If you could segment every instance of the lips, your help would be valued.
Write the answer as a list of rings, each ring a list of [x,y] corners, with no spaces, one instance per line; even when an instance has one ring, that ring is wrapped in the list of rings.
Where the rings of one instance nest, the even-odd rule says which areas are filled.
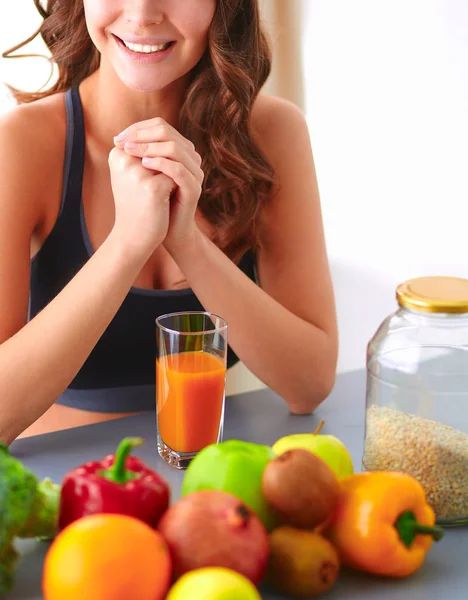
[[[136,62],[143,63],[150,63],[159,62],[165,59],[175,46],[176,42],[161,39],[151,38],[139,38],[127,39],[126,43],[113,33],[113,37],[121,50],[127,57]],[[125,44],[129,44],[130,48]]]
[[[145,44],[136,44],[124,41],[125,46],[129,49],[135,52],[146,53],[146,54],[156,52],[162,51],[166,50],[169,46],[171,42],[168,42],[164,44],[153,45]]]
[[[112,34],[115,39],[119,42],[123,44],[127,47],[138,46],[158,47],[173,44],[176,42],[167,38],[145,37],[125,36],[125,38],[120,37],[115,34]]]

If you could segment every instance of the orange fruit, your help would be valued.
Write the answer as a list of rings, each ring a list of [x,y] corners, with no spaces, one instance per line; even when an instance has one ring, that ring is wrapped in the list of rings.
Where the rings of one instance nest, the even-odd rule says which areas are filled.
[[[97,514],[84,517],[72,523],[59,533],[49,548],[44,563],[42,587],[45,600],[163,600],[171,582],[171,561],[169,552],[163,537],[149,526],[136,518],[124,515],[110,514]]]

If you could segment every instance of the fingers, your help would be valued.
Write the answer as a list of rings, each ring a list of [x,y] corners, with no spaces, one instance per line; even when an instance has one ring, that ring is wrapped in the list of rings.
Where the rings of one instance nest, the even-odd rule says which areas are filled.
[[[199,198],[204,178],[204,174],[201,168],[202,158],[195,150],[193,143],[188,140],[162,119],[157,118],[133,124],[114,140],[118,151],[128,155],[134,160],[141,160],[141,164],[148,170],[163,173],[174,181],[181,190],[183,197],[188,192]]]
[[[154,176],[151,180],[151,185],[152,191],[157,193],[160,197],[166,199],[164,200],[169,201],[171,194],[177,189],[177,185],[175,184],[174,180],[161,173]]]
[[[143,157],[150,158],[163,157],[182,164],[190,171],[194,177],[198,179],[203,174],[200,168],[202,161],[201,156],[193,150],[189,152],[179,144],[173,141],[166,142],[146,143],[139,144],[132,142],[126,142],[124,148],[125,152],[132,156],[143,158]]]
[[[124,151],[116,148],[113,148],[109,154],[108,161],[111,172],[126,171],[132,170],[136,178],[140,178],[143,176],[150,180],[157,180],[157,184],[163,187],[167,187],[170,192],[174,191],[177,187],[176,182],[169,176],[162,174],[152,174],[152,178],[147,168],[142,168],[142,160],[136,157],[130,156]]]
[[[131,125],[114,139],[117,148],[132,156],[141,158],[146,157],[154,158],[159,157],[164,157],[184,165],[197,181],[203,182],[203,174],[200,168],[203,159],[196,151],[193,143],[185,138],[174,128],[161,118],[154,118]]]
[[[133,157],[127,154],[124,150],[117,148],[113,148],[110,152],[108,158],[108,162],[111,167],[120,165],[121,164],[130,164],[133,162],[132,159]]]
[[[116,146],[122,148],[125,142],[145,143],[154,142],[161,142],[175,140],[190,149],[194,149],[193,143],[180,134],[177,130],[167,123],[164,119],[159,117],[139,122],[132,125],[126,129],[120,134],[113,139]]]
[[[201,186],[203,181],[203,177],[195,178],[183,164],[163,157],[144,157],[142,160],[142,164],[147,168],[161,173],[172,179],[182,192],[190,190],[190,191],[195,193],[197,200],[201,192]],[[200,169],[201,174],[203,174]]]

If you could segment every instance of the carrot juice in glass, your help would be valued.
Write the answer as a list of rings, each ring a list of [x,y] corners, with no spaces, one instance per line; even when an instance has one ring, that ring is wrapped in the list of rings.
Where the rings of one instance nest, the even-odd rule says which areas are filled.
[[[156,362],[157,441],[159,454],[170,465],[180,469],[186,468],[197,453],[205,447],[222,440],[227,356],[227,322],[219,316],[205,312],[181,312],[161,316],[156,320],[157,328],[158,355]]]

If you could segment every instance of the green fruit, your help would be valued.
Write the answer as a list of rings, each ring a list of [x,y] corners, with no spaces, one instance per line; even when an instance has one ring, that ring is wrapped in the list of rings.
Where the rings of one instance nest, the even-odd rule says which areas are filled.
[[[211,567],[194,570],[186,574],[179,579],[169,591],[166,600],[261,600],[261,596],[253,584],[243,576],[231,570],[219,567]]]
[[[295,448],[303,448],[322,458],[332,469],[339,479],[353,474],[354,470],[351,457],[346,447],[341,440],[331,435],[326,435],[318,434],[323,424],[322,422],[314,433],[295,434],[289,435],[279,439],[272,447],[273,450],[278,456],[288,450]]]
[[[262,477],[266,466],[276,455],[269,446],[262,445],[236,440],[230,440],[217,444],[213,444],[203,449],[191,462],[184,476],[181,493],[182,497],[196,491],[211,489],[228,492],[240,499],[256,513],[268,531],[270,531],[279,524],[279,518],[275,511],[270,507],[265,498],[262,489]]]

